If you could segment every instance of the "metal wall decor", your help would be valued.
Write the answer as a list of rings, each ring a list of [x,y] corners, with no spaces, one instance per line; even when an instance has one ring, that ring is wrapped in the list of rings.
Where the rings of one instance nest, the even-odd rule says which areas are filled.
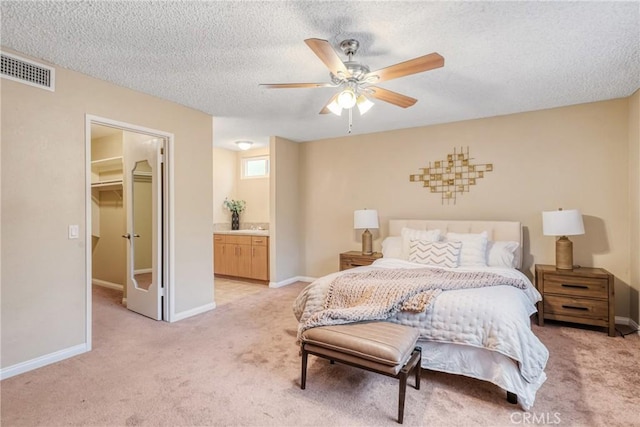
[[[430,161],[428,167],[421,168],[422,173],[418,174],[412,174],[409,178],[411,182],[423,182],[423,186],[430,189],[430,193],[441,193],[441,203],[456,203],[457,195],[470,191],[470,187],[476,184],[478,179],[483,178],[485,173],[493,171],[493,164],[489,163],[485,164],[472,164],[469,155],[469,148],[463,149],[462,146],[458,152],[455,147],[452,153],[447,155],[447,159],[432,162]]]

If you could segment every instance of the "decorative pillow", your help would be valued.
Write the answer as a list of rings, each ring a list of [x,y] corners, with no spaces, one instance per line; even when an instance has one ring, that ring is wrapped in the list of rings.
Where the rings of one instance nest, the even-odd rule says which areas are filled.
[[[382,243],[382,253],[384,258],[395,258],[402,259],[402,237],[398,236],[389,236],[384,239]]]
[[[446,241],[458,241],[462,242],[462,247],[460,253],[459,266],[487,266],[487,259],[486,250],[488,238],[487,237],[488,233],[484,231],[478,234],[468,233],[453,233],[451,232],[446,234]]]
[[[454,268],[458,266],[458,260],[460,252],[462,246],[462,242],[453,241],[449,242],[436,242],[421,240],[411,240],[410,245],[410,250],[409,261],[424,264],[450,268]]]
[[[516,251],[519,247],[519,243],[515,241],[489,241],[487,244],[487,265],[493,267],[517,268],[516,261]]]
[[[402,244],[402,259],[409,260],[410,240],[440,241],[441,233],[440,229],[430,230],[420,230],[403,227],[401,230]]]

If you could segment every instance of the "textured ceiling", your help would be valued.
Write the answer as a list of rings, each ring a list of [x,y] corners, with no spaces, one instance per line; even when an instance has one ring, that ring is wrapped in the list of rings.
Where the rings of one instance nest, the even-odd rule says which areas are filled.
[[[329,82],[328,70],[302,40],[315,37],[328,40],[343,57],[337,45],[346,38],[356,38],[362,45],[355,59],[375,70],[435,51],[445,57],[445,67],[383,83],[379,86],[419,99],[413,107],[403,109],[380,101],[363,117],[355,112],[353,134],[358,134],[479,118],[629,96],[640,87],[640,2],[467,2],[261,1],[46,2],[0,1],[2,46],[102,79],[200,110],[214,116],[214,145],[233,149],[233,140],[248,139],[264,145],[272,134],[300,142],[347,135],[347,115],[317,114],[336,90],[331,88],[295,89],[259,89],[258,83]]]

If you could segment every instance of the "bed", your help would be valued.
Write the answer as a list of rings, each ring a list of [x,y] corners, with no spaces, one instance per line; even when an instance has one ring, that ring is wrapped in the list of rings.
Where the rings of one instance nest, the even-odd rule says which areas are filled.
[[[526,411],[534,405],[536,392],[546,379],[545,368],[549,352],[532,332],[530,319],[541,296],[528,279],[519,269],[522,265],[522,228],[520,222],[498,221],[390,220],[389,235],[383,242],[383,257],[370,265],[330,274],[314,281],[299,294],[292,307],[299,322],[299,331],[322,324],[335,324],[366,320],[385,320],[418,328],[420,332],[419,345],[423,348],[422,368],[466,376],[490,382],[507,391]],[[351,293],[350,283],[375,287],[385,292],[389,275],[406,280],[429,282],[428,291],[422,283],[419,295],[425,295],[424,310],[402,311],[396,303],[388,312],[386,305],[372,315],[366,303],[345,310],[326,308],[335,300],[341,301]],[[474,284],[477,277],[491,285]],[[432,290],[434,279],[443,282]],[[452,278],[462,278],[462,288]],[[416,276],[421,279],[406,279]]]

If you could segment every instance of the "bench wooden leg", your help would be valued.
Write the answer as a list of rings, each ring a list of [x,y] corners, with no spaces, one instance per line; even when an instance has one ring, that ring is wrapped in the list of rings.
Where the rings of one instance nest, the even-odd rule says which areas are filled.
[[[307,368],[308,354],[303,345],[302,348],[302,358],[301,379],[301,389],[305,390],[306,384],[306,378]]]
[[[418,361],[415,370],[415,388],[420,391],[421,368],[421,362],[422,358],[421,351],[421,347],[416,347],[414,351],[417,351],[419,354]]]
[[[407,377],[407,371],[401,370],[399,378],[400,381],[399,390],[398,417],[397,422],[401,424],[403,423],[404,408],[406,391]]]
[[[421,360],[421,348],[416,346],[410,358],[398,374],[398,378],[400,382],[399,387],[398,417],[397,423],[403,424],[404,407],[405,403],[407,380],[408,376],[413,372],[415,372],[415,388],[419,390],[420,388]]]

